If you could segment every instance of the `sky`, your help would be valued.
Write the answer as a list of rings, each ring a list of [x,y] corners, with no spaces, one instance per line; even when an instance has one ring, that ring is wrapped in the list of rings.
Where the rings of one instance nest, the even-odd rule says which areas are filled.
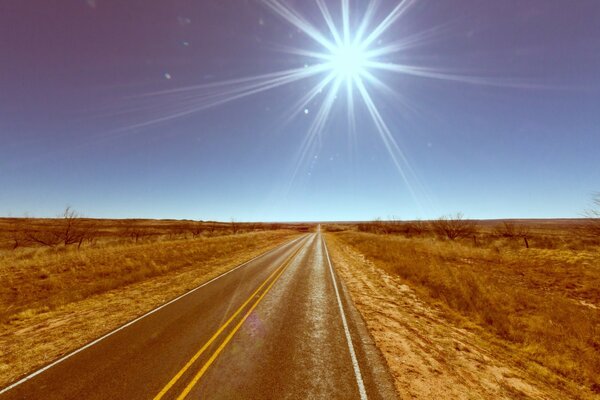
[[[469,218],[580,218],[600,186],[600,2],[594,0],[464,0],[366,1],[186,0],[166,1],[122,0],[0,1],[0,216],[55,216],[69,204],[85,216],[107,218],[160,218],[255,221],[323,221],[434,218],[459,211]]]

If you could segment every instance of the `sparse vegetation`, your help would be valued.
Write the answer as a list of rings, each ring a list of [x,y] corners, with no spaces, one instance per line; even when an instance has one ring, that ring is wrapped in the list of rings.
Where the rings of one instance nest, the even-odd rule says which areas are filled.
[[[405,236],[409,237],[414,236],[420,236],[424,234],[430,230],[428,223],[420,220],[416,220],[414,221],[409,221],[405,223]]]
[[[237,222],[233,217],[230,221],[231,230],[232,234],[236,234],[238,231],[238,224]]]
[[[529,248],[529,242],[528,238],[531,234],[530,228],[526,225],[522,224],[518,225],[513,222],[505,221],[495,228],[494,233],[500,237],[509,238],[518,238],[522,239],[524,244],[526,248]]]
[[[432,229],[439,237],[451,240],[455,240],[459,238],[471,237],[475,235],[477,231],[475,223],[472,221],[464,219],[463,213],[458,213],[455,215],[443,216],[436,220],[430,222]]]
[[[193,238],[195,238],[199,235],[204,231],[204,225],[200,222],[196,222],[198,223],[193,223],[188,229],[190,233],[191,233]]]
[[[393,220],[389,220],[385,221],[380,219],[375,220],[371,222],[358,223],[357,227],[358,231],[385,234],[390,234],[405,233],[407,229],[406,223],[401,221]],[[347,228],[340,228],[342,229],[348,229]]]
[[[578,233],[580,228],[588,223],[584,220],[567,223],[559,221],[549,222],[506,221],[481,223],[454,218],[431,222],[432,231],[413,236],[363,232],[360,226],[346,226],[346,230],[335,233],[335,237],[359,252],[389,273],[400,277],[425,299],[441,306],[449,318],[469,326],[475,324],[485,329],[490,334],[514,347],[516,360],[526,366],[538,364],[548,368],[560,377],[585,386],[600,394],[600,243],[596,240],[584,239]],[[471,235],[477,235],[477,241],[469,240]],[[553,380],[552,375],[543,379]]]
[[[16,227],[18,232],[33,230],[37,232],[52,231],[64,221],[31,219],[0,219],[0,341],[0,387],[24,373],[87,342],[111,329],[254,256],[310,228],[306,225],[279,224],[280,230],[268,230],[272,225],[261,224],[254,227],[255,232],[243,232],[247,225],[240,222],[237,234],[232,236],[227,223],[203,223],[190,221],[100,220],[83,219],[75,221],[75,225],[94,228],[99,236],[90,243],[87,239],[79,249],[72,245],[47,246],[32,242],[14,249],[13,236]],[[192,238],[184,228],[199,225],[206,229]]]
[[[465,220],[461,214],[432,221],[377,221],[354,224],[337,223],[321,226],[340,242],[359,252],[381,269],[405,282],[425,300],[440,307],[449,319],[510,348],[517,363],[533,370],[547,381],[559,386],[569,381],[576,385],[584,385],[593,392],[600,393],[600,240],[594,229],[600,216],[592,210],[581,220],[534,221],[530,220],[480,221]],[[123,220],[96,220],[80,218],[70,208],[58,219],[0,219],[0,325],[12,329],[40,316],[85,300],[165,277],[194,272],[197,265],[213,265],[214,260],[225,260],[233,254],[240,256],[261,249],[312,227],[308,225],[297,225],[226,222]]]
[[[52,308],[155,276],[173,272],[210,258],[218,258],[241,247],[253,248],[252,241],[274,240],[290,235],[294,228],[307,228],[291,225],[278,227],[293,229],[278,232],[266,230],[272,226],[265,224],[253,224],[252,233],[245,232],[245,224],[236,223],[235,229],[229,230],[227,224],[181,221],[100,220],[84,219],[68,206],[61,217],[56,219],[0,219],[0,323],[8,321],[12,316],[30,309]],[[189,229],[192,240],[185,240]]]
[[[593,198],[594,208],[587,210],[585,214],[588,218],[588,222],[584,228],[584,231],[591,236],[600,237],[600,193],[596,193]]]
[[[252,248],[252,241],[274,240],[286,233],[266,232],[198,239],[193,241],[165,241],[154,243],[133,244],[129,243],[112,245],[101,247],[90,247],[80,251],[71,251],[59,248],[45,249],[17,253],[13,252],[0,256],[0,323],[5,322],[25,311],[48,308],[53,308],[97,294],[163,274],[175,273],[185,267],[191,267],[208,259],[224,257],[227,253]]]
[[[221,236],[230,234],[285,229],[291,229],[299,231],[307,231],[312,228],[305,224],[254,223],[202,221],[182,220],[146,220],[138,219],[116,220],[101,220],[82,217],[69,206],[59,217],[43,219],[39,218],[0,218],[0,253],[4,250],[17,250],[66,247],[76,247],[81,248],[97,246],[101,247],[118,244],[133,243],[141,244],[169,240],[197,239],[201,237]]]
[[[37,246],[55,247],[60,245],[65,246],[76,244],[79,249],[85,241],[92,242],[96,234],[94,226],[88,223],[74,210],[70,207],[66,207],[62,214],[49,225],[42,227],[31,224],[31,219],[16,220],[12,222],[10,231],[9,231],[13,245],[11,249],[15,250],[20,247],[32,246],[39,245]]]

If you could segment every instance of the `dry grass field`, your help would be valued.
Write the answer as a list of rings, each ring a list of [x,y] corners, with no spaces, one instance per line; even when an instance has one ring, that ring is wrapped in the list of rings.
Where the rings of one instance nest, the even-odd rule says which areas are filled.
[[[344,223],[323,225],[334,263],[396,378],[397,391],[404,397],[432,398],[593,398],[600,393],[600,239],[588,229],[585,220],[557,220],[467,221],[457,216],[435,221]],[[313,227],[306,224],[257,224],[159,220],[105,220],[83,219],[68,210],[60,219],[0,219],[0,387],[221,273]]]
[[[41,220],[0,219],[0,387],[22,374],[69,351],[164,302],[241,263],[309,229],[307,225],[204,223],[189,221],[113,220],[72,219],[61,218]],[[65,244],[63,238],[70,222],[71,235],[77,239]],[[16,237],[20,245],[14,246]]]
[[[600,394],[600,238],[587,234],[585,221],[463,221],[459,223],[466,231],[453,238],[439,225],[439,221],[395,223],[376,221],[372,223],[329,225],[333,241],[361,254],[365,259],[390,276],[397,277],[414,291],[420,299],[442,310],[445,318],[480,335],[490,343],[507,347],[513,361],[521,367],[532,371],[541,379],[557,387],[567,388],[572,395]]]

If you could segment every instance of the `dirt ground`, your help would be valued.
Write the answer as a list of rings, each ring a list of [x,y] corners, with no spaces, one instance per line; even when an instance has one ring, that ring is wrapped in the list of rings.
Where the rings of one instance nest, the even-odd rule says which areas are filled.
[[[376,343],[382,352],[390,368],[400,398],[433,399],[518,399],[522,398],[545,399],[578,398],[564,389],[552,387],[536,378],[518,365],[510,354],[510,349],[488,342],[475,328],[471,331],[454,325],[435,308],[420,300],[410,288],[371,263],[356,251],[338,241],[330,234],[326,239],[337,271],[345,282]]]

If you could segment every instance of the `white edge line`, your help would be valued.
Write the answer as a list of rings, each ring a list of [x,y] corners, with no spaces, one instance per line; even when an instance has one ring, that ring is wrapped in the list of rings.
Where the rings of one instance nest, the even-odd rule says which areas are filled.
[[[152,314],[173,303],[205,286],[250,263],[261,257],[265,256],[287,245],[291,245],[302,239],[307,237],[307,234],[300,237],[289,242],[284,243],[241,264],[231,269],[175,298],[166,303],[165,303],[130,321],[79,348],[38,370],[22,378],[16,382],[0,390],[0,394],[3,394],[49,369],[58,364],[114,334],[130,326],[144,318]]]
[[[367,400],[367,396],[359,365],[354,348],[341,299],[340,296],[336,279],[333,270],[326,243],[322,235],[321,238],[325,251],[334,287],[339,308],[346,338],[348,346],[359,391],[361,400]]]

